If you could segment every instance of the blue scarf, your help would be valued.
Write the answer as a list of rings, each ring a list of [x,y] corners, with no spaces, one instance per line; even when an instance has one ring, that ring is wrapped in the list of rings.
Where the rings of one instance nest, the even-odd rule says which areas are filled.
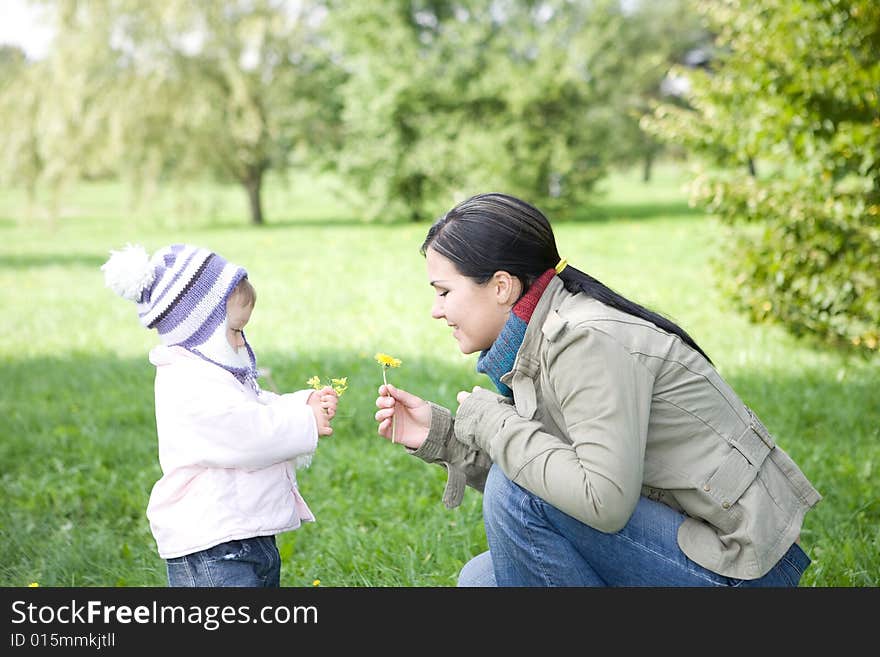
[[[487,374],[494,383],[500,394],[512,398],[513,394],[510,388],[500,381],[501,377],[513,369],[516,357],[524,339],[528,323],[544,291],[555,273],[555,269],[551,268],[542,274],[512,308],[510,315],[499,335],[489,349],[482,351],[478,359],[476,368],[478,372]]]

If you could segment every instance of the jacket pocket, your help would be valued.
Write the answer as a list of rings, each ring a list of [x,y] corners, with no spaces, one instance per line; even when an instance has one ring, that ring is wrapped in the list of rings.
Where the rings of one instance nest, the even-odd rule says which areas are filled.
[[[725,511],[729,509],[737,502],[745,491],[757,477],[758,470],[742,453],[735,449],[731,449],[714,473],[703,483],[703,491]]]
[[[729,441],[731,450],[718,469],[704,486],[704,490],[712,495],[725,509],[736,502],[749,485],[753,482],[767,457],[776,447],[774,439],[750,408],[746,407],[747,419],[746,427],[740,434]]]
[[[759,468],[770,453],[776,446],[774,439],[760,420],[747,406],[745,409],[748,415],[748,421],[746,429],[736,438],[731,440],[731,444],[748,459],[751,464]]]
[[[729,450],[718,467],[702,485],[702,489],[714,502],[720,508],[716,517],[720,520],[733,513],[733,507],[755,480],[765,460],[776,447],[775,442],[764,426],[750,409],[746,406],[747,418],[746,427],[740,434],[729,441]]]

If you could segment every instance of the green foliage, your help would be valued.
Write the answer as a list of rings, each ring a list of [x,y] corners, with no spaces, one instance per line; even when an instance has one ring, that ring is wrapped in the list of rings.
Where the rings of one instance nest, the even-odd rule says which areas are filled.
[[[449,512],[442,504],[444,468],[422,463],[376,435],[374,400],[383,378],[373,358],[377,351],[390,352],[404,362],[393,374],[395,384],[454,409],[456,392],[489,382],[475,371],[475,356],[461,356],[444,323],[430,320],[431,295],[419,247],[425,225],[366,225],[329,204],[316,180],[300,180],[294,196],[275,180],[267,186],[267,200],[280,221],[256,232],[234,221],[244,201],[235,190],[207,186],[202,194],[223,204],[186,226],[163,225],[164,205],[153,214],[125,221],[122,187],[92,183],[71,188],[65,220],[52,227],[14,221],[22,196],[0,191],[0,301],[7,321],[0,323],[0,367],[5,388],[0,400],[0,586],[165,586],[165,571],[144,515],[150,490],[159,474],[152,395],[153,369],[145,356],[157,338],[138,324],[135,306],[104,288],[100,268],[110,249],[130,241],[143,243],[150,252],[175,240],[205,245],[248,267],[259,297],[247,333],[259,360],[280,390],[306,389],[309,376],[347,376],[349,388],[341,399],[333,436],[322,440],[311,467],[298,473],[301,490],[318,520],[279,537],[283,586],[402,586],[452,586],[464,561],[486,548],[479,493],[468,490],[462,506]],[[876,403],[880,354],[867,359],[795,339],[777,327],[751,324],[706,285],[718,224],[688,209],[675,171],[660,168],[649,186],[642,185],[637,174],[607,178],[608,201],[574,220],[556,224],[557,242],[569,261],[632,298],[672,316],[697,340],[748,404],[752,406],[825,497],[806,517],[801,542],[813,560],[802,586],[880,586],[880,408]]]
[[[7,157],[4,169],[31,184],[46,183],[58,190],[64,183],[83,178],[117,175],[132,182],[137,195],[150,194],[161,180],[193,180],[207,177],[239,184],[247,193],[252,222],[263,223],[261,191],[265,173],[310,165],[309,152],[332,145],[339,107],[333,91],[343,75],[321,43],[318,2],[297,2],[295,11],[272,0],[230,0],[226,2],[175,0],[44,0],[53,10],[57,35],[48,59],[21,67],[13,83],[0,90],[0,115],[25,131],[0,136]]]
[[[870,0],[741,1],[701,2],[700,8],[717,34],[718,60],[710,72],[686,72],[692,83],[689,109],[659,106],[653,120],[645,121],[645,127],[706,156],[723,168],[702,170],[693,184],[693,200],[723,218],[736,231],[718,264],[728,281],[727,288],[755,319],[777,319],[796,332],[872,350],[880,349],[880,99],[880,5]],[[757,177],[748,174],[748,165],[758,162]]]
[[[343,191],[367,219],[432,219],[455,200],[491,188],[521,195],[559,214],[589,199],[611,164],[653,158],[660,145],[637,126],[669,65],[697,36],[685,0],[623,5],[617,1],[488,2],[484,0],[364,0],[360,2],[308,0],[38,0],[49,8],[59,35],[45,61],[9,65],[14,82],[0,92],[0,118],[16,129],[0,133],[0,180],[52,191],[50,210],[57,215],[66,186],[77,179],[119,176],[130,183],[134,202],[149,200],[160,184],[179,184],[205,178],[236,183],[246,190],[252,222],[263,223],[262,186],[266,172],[313,166],[333,169],[348,183]]]
[[[539,3],[488,3],[484,1],[432,2],[370,0],[332,3],[328,18],[329,29],[351,74],[341,89],[345,105],[343,150],[334,163],[338,172],[353,184],[353,200],[361,201],[367,217],[433,218],[457,200],[486,189],[499,189],[522,196],[560,214],[588,199],[613,162],[632,161],[657,148],[638,128],[637,121],[650,95],[655,93],[671,59],[693,39],[692,23],[681,18],[683,2],[666,2],[662,10],[649,5],[625,14],[617,2],[574,3],[559,0]]]
[[[645,180],[650,178],[652,161],[661,155],[665,145],[654,135],[642,129],[640,122],[643,116],[651,113],[656,102],[663,98],[672,101],[661,93],[662,84],[671,68],[686,58],[690,51],[704,47],[710,39],[689,0],[673,0],[661,2],[640,2],[629,5],[632,9],[603,31],[613,35],[613,42],[603,44],[612,57],[602,77],[610,87],[613,113],[609,130],[614,137],[610,145],[612,161],[619,167],[643,163]]]
[[[735,276],[722,278],[722,285],[757,322],[772,318],[783,322],[796,334],[806,334],[848,343],[855,347],[877,350],[880,336],[880,225],[877,206],[868,206],[865,194],[823,194],[823,185],[809,185],[809,181],[760,183],[752,180],[714,183],[712,207],[731,222],[750,220],[757,225],[731,233],[728,246],[736,263]],[[719,265],[729,273],[731,259]]]
[[[22,85],[18,82],[24,77],[27,65],[24,52],[19,49],[8,46],[0,46],[0,114],[7,126],[14,126],[15,129],[0,130],[0,182],[18,185],[26,189],[33,195],[34,188],[39,172],[42,168],[42,161],[36,147],[36,112],[39,102],[32,90],[26,85]]]

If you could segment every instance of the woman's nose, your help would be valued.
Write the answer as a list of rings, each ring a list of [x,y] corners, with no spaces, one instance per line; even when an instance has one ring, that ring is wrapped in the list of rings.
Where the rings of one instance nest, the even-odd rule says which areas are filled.
[[[439,301],[435,301],[432,305],[431,312],[431,317],[434,319],[441,319],[444,315]]]

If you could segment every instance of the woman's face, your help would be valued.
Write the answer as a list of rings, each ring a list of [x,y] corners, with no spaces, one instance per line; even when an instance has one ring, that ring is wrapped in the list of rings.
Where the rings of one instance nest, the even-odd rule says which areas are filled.
[[[468,354],[488,349],[497,338],[509,316],[510,309],[517,296],[512,296],[509,279],[497,274],[485,284],[479,285],[469,278],[459,273],[452,261],[429,247],[426,251],[427,271],[430,285],[435,288],[435,296],[430,315],[436,319],[443,319],[453,330],[453,336],[457,341],[462,352]]]

